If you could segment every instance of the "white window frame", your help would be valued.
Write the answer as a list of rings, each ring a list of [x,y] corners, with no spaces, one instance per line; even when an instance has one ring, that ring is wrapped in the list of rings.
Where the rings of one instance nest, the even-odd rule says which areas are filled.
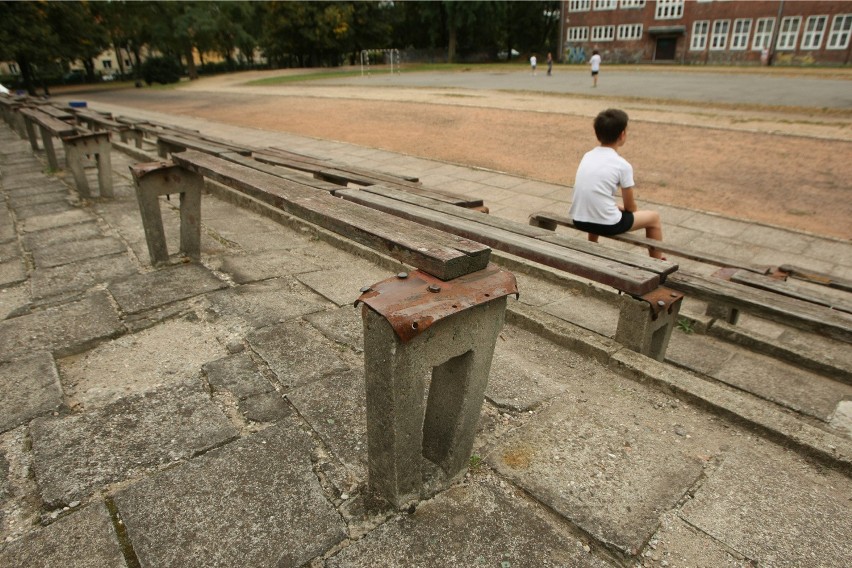
[[[838,14],[833,19],[828,41],[825,49],[834,50],[846,49],[849,45],[850,41],[850,35],[852,35],[852,14]]]
[[[752,50],[757,51],[761,51],[765,48],[770,48],[775,25],[775,17],[768,17],[766,18],[760,18],[756,20],[755,30],[752,41]]]
[[[644,8],[646,4],[646,0],[621,0],[619,4],[621,9],[633,9]]]
[[[587,42],[589,39],[589,26],[576,26],[567,28],[567,41],[572,42]]]
[[[640,24],[623,24],[618,26],[617,31],[617,39],[620,41],[628,41],[641,40],[643,33],[643,24],[639,23]]]
[[[593,11],[601,11],[614,10],[617,8],[618,0],[594,0],[593,5]]]
[[[814,16],[809,16],[805,22],[802,36],[801,49],[806,50],[817,50],[821,48],[823,39],[827,28],[828,20],[828,15],[818,15]]]
[[[655,14],[655,19],[659,20],[672,19],[678,19],[683,17],[684,7],[684,0],[657,0]]]
[[[585,12],[591,10],[591,0],[570,0],[568,3],[568,12]]]
[[[730,50],[734,51],[747,49],[749,41],[749,36],[751,31],[752,19],[734,19],[731,37]]]
[[[715,51],[727,50],[727,43],[730,30],[730,20],[714,20],[710,42],[710,50]]]
[[[615,25],[605,25],[603,26],[593,26],[591,32],[591,37],[592,41],[602,42],[613,41],[615,37]]]
[[[690,51],[702,51],[706,48],[709,34],[710,23],[709,20],[697,20],[693,22],[690,43]]]
[[[801,28],[802,16],[789,16],[783,18],[779,27],[776,45],[776,50],[794,51],[797,45],[799,32]]]

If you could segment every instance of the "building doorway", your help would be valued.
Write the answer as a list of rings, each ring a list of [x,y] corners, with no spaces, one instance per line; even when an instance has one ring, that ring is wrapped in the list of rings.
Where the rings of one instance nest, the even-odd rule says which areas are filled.
[[[654,61],[671,61],[675,60],[677,43],[677,37],[657,37],[654,55]]]

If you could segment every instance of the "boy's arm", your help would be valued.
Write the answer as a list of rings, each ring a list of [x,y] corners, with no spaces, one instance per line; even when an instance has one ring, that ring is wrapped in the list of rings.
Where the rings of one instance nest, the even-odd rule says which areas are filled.
[[[634,212],[638,210],[638,207],[636,203],[634,193],[635,185],[628,188],[622,188],[622,192],[623,208],[624,211]]]

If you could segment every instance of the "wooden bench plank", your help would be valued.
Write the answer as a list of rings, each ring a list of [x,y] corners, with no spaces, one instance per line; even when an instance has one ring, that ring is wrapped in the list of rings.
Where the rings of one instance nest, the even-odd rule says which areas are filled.
[[[173,161],[183,167],[228,186],[284,211],[382,252],[444,280],[451,279],[486,268],[491,250],[482,244],[428,228],[413,222],[386,216],[375,210],[336,198],[323,191],[303,186],[258,170],[193,150],[173,155]]]
[[[355,173],[362,173],[366,175],[371,175],[383,178],[390,182],[406,182],[418,184],[420,183],[418,178],[414,176],[396,175],[383,172],[379,172],[355,166],[341,164],[333,161],[301,154],[277,147],[271,147],[265,150],[267,154],[277,155],[284,158],[324,167],[330,166],[342,170],[351,171]]]
[[[76,134],[77,130],[74,126],[51,116],[39,110],[28,108],[22,108],[18,111],[23,115],[29,118],[50,131],[53,135],[61,137],[70,136]]]
[[[820,333],[847,342],[852,342],[852,317],[848,314],[798,299],[776,294],[771,294],[742,284],[680,271],[668,277],[667,286],[707,302],[724,304],[735,309],[741,309],[757,316],[784,324]]]
[[[841,299],[822,294],[814,290],[806,289],[785,281],[740,270],[731,275],[730,281],[760,289],[795,298],[841,311],[852,313],[852,304]]]
[[[452,215],[426,207],[421,207],[362,190],[342,190],[336,193],[345,199],[366,205],[382,211],[482,243],[496,249],[611,286],[634,295],[646,294],[660,286],[662,280],[658,274],[601,258],[532,237]],[[490,216],[480,214],[484,219]]]
[[[849,292],[852,292],[852,281],[828,274],[787,264],[779,266],[779,270],[790,275],[791,277],[810,282],[819,284]]]
[[[252,154],[250,150],[224,145],[203,140],[165,133],[158,134],[158,145],[163,144],[170,148],[182,148],[185,150],[191,149],[214,155],[218,155],[231,152],[246,155]]]
[[[432,208],[443,213],[522,235],[553,243],[614,262],[627,265],[658,274],[664,283],[666,275],[678,269],[678,264],[670,262],[657,260],[644,255],[599,246],[583,239],[564,235],[555,235],[552,231],[500,218],[461,208],[432,203],[408,192],[397,190],[383,186],[370,186],[361,190],[422,207]]]
[[[319,180],[309,176],[296,174],[292,174],[290,170],[263,162],[232,152],[220,153],[220,157],[232,162],[245,166],[253,168],[290,181],[332,193],[341,189],[339,185]]]
[[[643,247],[651,246],[659,250],[679,257],[697,261],[716,266],[742,269],[759,274],[767,274],[771,271],[771,267],[764,265],[757,265],[706,253],[701,253],[668,243],[657,241],[633,234],[626,233],[607,238]],[[567,217],[549,213],[537,213],[530,216],[530,224],[541,227],[560,225],[580,231],[574,225],[571,219]]]

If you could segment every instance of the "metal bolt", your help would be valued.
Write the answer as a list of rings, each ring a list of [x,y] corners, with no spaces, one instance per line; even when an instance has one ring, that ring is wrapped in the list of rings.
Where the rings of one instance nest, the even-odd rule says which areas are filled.
[[[401,272],[397,274],[397,277],[400,279],[405,279],[408,277],[408,273],[406,272]]]
[[[373,287],[369,286],[365,286],[360,289],[361,294],[362,293],[365,293],[371,291]]]
[[[441,291],[441,287],[439,285],[435,284],[431,284],[427,288],[429,292],[436,293]]]
[[[657,303],[658,306],[663,307],[667,304],[662,300],[659,300]]]
[[[674,293],[674,292],[669,295],[673,298],[677,297],[677,293]]]

